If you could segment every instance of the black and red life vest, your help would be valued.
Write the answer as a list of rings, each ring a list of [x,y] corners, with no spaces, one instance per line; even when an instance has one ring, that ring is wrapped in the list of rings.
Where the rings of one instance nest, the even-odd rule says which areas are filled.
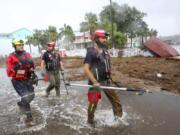
[[[93,62],[91,66],[90,64],[90,69],[92,72],[97,81],[104,81],[109,79],[110,77],[111,71],[111,67],[110,56],[107,50],[105,49],[103,49],[101,53],[98,53],[95,49],[94,47],[94,51],[96,51],[95,55],[96,54],[94,61],[93,59]]]
[[[45,61],[45,67],[47,71],[56,71],[60,69],[60,61],[61,59],[59,54],[55,52],[50,52],[46,51],[43,56],[43,60]]]

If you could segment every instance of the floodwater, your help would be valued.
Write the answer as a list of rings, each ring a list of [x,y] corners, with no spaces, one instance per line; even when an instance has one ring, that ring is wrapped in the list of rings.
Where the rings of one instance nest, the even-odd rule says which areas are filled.
[[[44,93],[44,89],[47,87],[48,83],[41,81],[38,86],[35,87],[36,96],[33,102],[31,103],[34,120],[35,125],[30,127],[26,126],[23,121],[24,117],[18,110],[16,106],[16,102],[20,100],[19,96],[16,93],[12,86],[9,78],[7,78],[4,68],[0,68],[0,135],[69,135],[136,135],[180,135],[180,95],[156,90],[152,90],[154,93],[149,93],[142,95],[137,95],[132,92],[117,92],[120,96],[123,107],[123,117],[119,120],[115,120],[113,115],[110,103],[104,95],[99,103],[95,116],[96,123],[94,128],[90,126],[86,123],[87,117],[87,100],[86,98],[87,88],[69,87],[69,95],[67,95],[64,87],[62,82],[61,91],[61,97],[57,98],[53,92],[48,98],[43,97]],[[79,83],[87,83],[85,82],[76,82]]]

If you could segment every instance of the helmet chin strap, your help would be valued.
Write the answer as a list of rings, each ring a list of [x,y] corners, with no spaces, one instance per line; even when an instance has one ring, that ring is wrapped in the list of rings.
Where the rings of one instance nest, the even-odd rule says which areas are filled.
[[[101,43],[98,39],[95,39],[95,41],[99,48],[105,49],[106,48],[105,44]]]
[[[21,55],[24,54],[25,51],[24,50],[20,51],[22,50],[15,50],[15,52],[17,55]]]
[[[17,50],[15,46],[14,48],[16,52],[23,52],[25,50]]]

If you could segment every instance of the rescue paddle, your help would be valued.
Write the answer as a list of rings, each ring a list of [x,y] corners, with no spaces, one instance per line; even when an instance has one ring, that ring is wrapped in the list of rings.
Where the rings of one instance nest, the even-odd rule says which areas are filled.
[[[119,87],[105,86],[98,86],[102,89],[109,89],[114,90],[127,91],[134,92],[138,92],[139,96],[140,95],[144,93],[153,93],[151,91],[143,89],[128,88],[124,87]],[[95,87],[93,85],[83,84],[67,83],[65,84],[68,86],[72,86],[83,87],[88,87],[90,88]]]
[[[64,72],[61,71],[62,79],[63,80],[66,91],[67,95],[69,94],[68,91],[67,87],[66,86],[65,77],[64,76]]]

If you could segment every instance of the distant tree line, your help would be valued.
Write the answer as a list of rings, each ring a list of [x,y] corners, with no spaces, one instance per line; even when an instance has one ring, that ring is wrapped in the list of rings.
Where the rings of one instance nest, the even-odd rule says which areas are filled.
[[[31,44],[35,45],[33,46],[38,46],[40,52],[40,50],[46,48],[46,45],[48,41],[53,41],[55,42],[60,39],[64,36],[65,36],[65,40],[70,41],[68,42],[73,42],[75,38],[74,32],[73,31],[71,27],[71,26],[64,24],[64,26],[63,27],[59,29],[59,33],[56,28],[57,27],[51,26],[49,26],[48,29],[44,30],[40,30],[36,29],[34,30],[34,34],[31,36],[27,37],[27,41],[26,44],[29,45],[30,49],[31,52]]]
[[[90,12],[85,15],[85,21],[80,24],[80,31],[85,31],[90,30],[88,31],[93,31],[97,28],[102,28],[110,32],[110,35],[114,35],[112,36],[114,37],[111,36],[110,41],[112,41],[113,40],[116,46],[116,48],[123,48],[127,40],[127,37],[131,38],[131,39],[138,36],[142,38],[142,40],[148,36],[157,36],[157,31],[151,28],[152,29],[149,29],[147,24],[143,19],[147,14],[138,10],[134,7],[131,7],[126,4],[120,5],[114,2],[113,1],[112,5],[105,6],[99,15],[99,21],[97,15]],[[113,28],[113,32],[112,30]]]
[[[109,46],[112,47],[110,43],[114,43],[115,47],[118,48],[123,48],[127,42],[127,38],[130,38],[132,42],[132,38],[137,37],[141,37],[143,44],[143,39],[149,36],[157,36],[157,31],[151,28],[148,28],[148,25],[143,19],[147,14],[138,10],[134,7],[131,7],[126,4],[120,5],[114,2],[110,5],[105,6],[98,16],[95,14],[91,12],[85,14],[85,16],[84,21],[80,23],[80,31],[83,32],[90,31],[91,34],[95,29],[100,28],[102,28],[109,32],[111,36],[109,42]],[[51,26],[49,26],[48,29],[44,30],[37,30],[39,29],[34,30],[34,32],[33,36],[28,37],[27,43],[31,49],[31,44],[38,46],[40,50],[45,47],[46,44],[48,40],[56,41],[64,37],[64,40],[67,40],[69,43],[69,45],[74,41],[75,37],[73,30],[70,25],[63,24],[65,25],[59,29],[59,33],[56,28],[57,27]]]

